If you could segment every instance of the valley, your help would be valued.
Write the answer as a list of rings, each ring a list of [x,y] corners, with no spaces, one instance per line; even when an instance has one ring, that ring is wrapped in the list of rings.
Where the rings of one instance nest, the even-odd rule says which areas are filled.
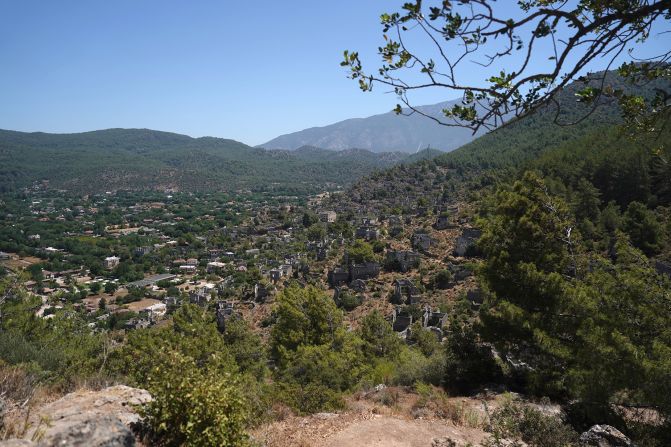
[[[555,109],[548,108],[478,138],[452,152],[378,153],[357,149],[335,151],[306,146],[292,151],[256,149],[231,140],[199,138],[146,130],[112,130],[66,135],[0,132],[3,192],[0,198],[0,364],[4,438],[49,439],[80,439],[82,431],[70,424],[102,424],[104,434],[150,445],[158,439],[186,442],[165,424],[213,424],[236,445],[297,445],[500,446],[515,442],[547,446],[579,445],[597,424],[609,424],[643,445],[660,446],[668,439],[668,322],[671,299],[671,171],[666,155],[649,148],[669,141],[668,129],[655,136],[625,136],[615,109],[607,104],[572,128],[554,124]],[[137,387],[145,405],[129,416],[146,424],[143,429],[90,409],[81,421],[60,407],[83,393],[98,403],[117,398],[118,385]],[[67,413],[54,427],[21,422]],[[190,435],[206,446],[211,432],[202,426]],[[582,113],[578,106],[563,108],[565,114]]]

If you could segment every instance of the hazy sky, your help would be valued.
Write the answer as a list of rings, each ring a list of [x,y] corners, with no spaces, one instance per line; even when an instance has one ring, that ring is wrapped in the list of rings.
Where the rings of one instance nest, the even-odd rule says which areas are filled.
[[[397,103],[395,95],[380,89],[371,94],[362,94],[339,65],[343,49],[359,49],[371,63],[377,61],[374,52],[381,40],[379,13],[393,10],[403,1],[375,0],[341,0],[334,2],[311,0],[266,1],[136,0],[0,0],[0,128],[26,131],[75,132],[115,127],[151,128],[199,136],[209,135],[236,139],[252,145],[262,143],[278,135],[349,118],[387,112]],[[452,92],[424,92],[415,99],[418,104],[454,99]],[[501,5],[513,5],[517,2],[505,0]]]

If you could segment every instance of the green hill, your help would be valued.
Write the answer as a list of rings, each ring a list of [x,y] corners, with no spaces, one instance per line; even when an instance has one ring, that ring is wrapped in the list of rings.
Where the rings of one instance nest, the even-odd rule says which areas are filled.
[[[376,154],[363,150],[337,152],[314,148],[295,151],[268,151],[251,147],[236,141],[211,137],[195,138],[177,134],[143,129],[110,129],[73,134],[28,133],[0,130],[0,191],[8,191],[27,186],[36,181],[48,180],[53,187],[84,192],[95,192],[123,189],[225,190],[250,189],[257,191],[274,191],[280,193],[302,193],[320,190],[329,185],[344,186],[375,170],[389,167],[404,160],[406,155],[390,153]]]
[[[642,147],[618,136],[615,129],[620,120],[620,111],[614,102],[603,101],[592,114],[589,106],[578,103],[574,96],[580,85],[571,83],[559,97],[559,107],[548,106],[527,117],[512,122],[449,153],[444,153],[432,158],[396,166],[384,172],[377,173],[356,183],[348,196],[361,203],[378,199],[380,206],[407,207],[410,190],[438,203],[446,199],[455,200],[467,193],[479,192],[483,188],[512,178],[522,171],[531,167],[540,168],[536,161],[557,150],[574,151],[574,157],[579,158],[590,153],[592,147],[603,147],[599,155],[604,161],[616,157],[617,151],[630,153],[629,148],[636,145],[636,153],[641,152]],[[609,75],[606,81],[614,88],[620,88],[629,92],[644,93],[654,91],[656,82],[643,88],[625,85],[617,76]],[[640,154],[649,163],[653,163],[647,154]]]

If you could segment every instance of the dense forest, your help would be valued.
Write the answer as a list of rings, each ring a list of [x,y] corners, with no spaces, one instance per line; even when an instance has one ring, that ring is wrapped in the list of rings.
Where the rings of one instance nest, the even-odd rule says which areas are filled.
[[[48,179],[53,187],[83,193],[101,192],[112,190],[170,189],[188,191],[234,191],[240,189],[290,194],[302,194],[322,191],[330,185],[344,186],[376,170],[386,168],[403,161],[408,154],[394,153],[375,154],[364,150],[333,151],[314,148],[302,148],[296,151],[269,151],[253,148],[232,140],[207,137],[195,139],[184,135],[141,129],[111,129],[77,134],[55,134],[0,131],[0,191],[11,191]]]

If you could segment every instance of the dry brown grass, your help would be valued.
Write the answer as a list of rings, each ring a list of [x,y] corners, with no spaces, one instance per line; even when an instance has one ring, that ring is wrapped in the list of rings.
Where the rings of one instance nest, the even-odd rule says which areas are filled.
[[[24,436],[30,427],[29,420],[33,409],[39,402],[44,402],[50,392],[40,385],[36,376],[20,366],[0,364],[0,440]]]

